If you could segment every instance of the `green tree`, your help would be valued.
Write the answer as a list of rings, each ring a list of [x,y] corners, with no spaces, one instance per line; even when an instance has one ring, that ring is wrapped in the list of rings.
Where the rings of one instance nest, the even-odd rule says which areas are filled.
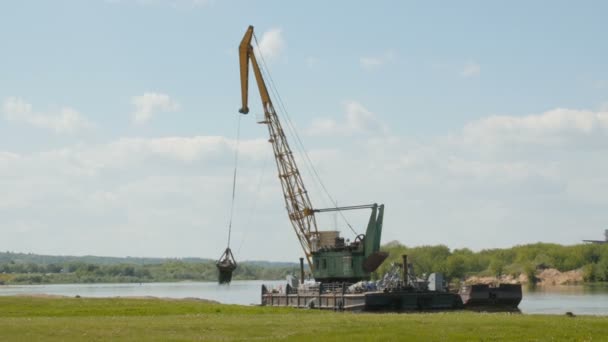
[[[494,276],[501,276],[503,273],[505,265],[505,263],[500,257],[496,257],[491,260],[488,271]]]
[[[459,279],[464,277],[466,271],[465,264],[465,260],[463,256],[459,255],[452,255],[447,258],[446,263],[446,275],[448,279],[458,278]]]

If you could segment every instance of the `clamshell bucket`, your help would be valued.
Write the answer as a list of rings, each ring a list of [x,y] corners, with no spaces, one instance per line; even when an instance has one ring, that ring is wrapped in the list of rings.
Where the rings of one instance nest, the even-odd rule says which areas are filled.
[[[217,261],[216,266],[219,272],[219,276],[218,280],[219,284],[226,284],[231,282],[232,276],[233,271],[237,268],[237,264],[231,251],[228,247]]]

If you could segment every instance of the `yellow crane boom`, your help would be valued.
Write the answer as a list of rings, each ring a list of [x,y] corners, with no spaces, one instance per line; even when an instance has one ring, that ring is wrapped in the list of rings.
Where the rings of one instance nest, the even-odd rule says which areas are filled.
[[[241,83],[242,106],[239,112],[246,115],[249,111],[248,104],[249,62],[251,63],[260,94],[264,112],[264,119],[261,123],[267,125],[269,133],[269,141],[272,145],[279,177],[289,218],[307,259],[309,266],[313,271],[313,264],[311,260],[313,240],[318,238],[318,231],[313,209],[306,189],[278,117],[272,103],[251,43],[254,33],[254,27],[250,25],[239,46],[240,73]]]

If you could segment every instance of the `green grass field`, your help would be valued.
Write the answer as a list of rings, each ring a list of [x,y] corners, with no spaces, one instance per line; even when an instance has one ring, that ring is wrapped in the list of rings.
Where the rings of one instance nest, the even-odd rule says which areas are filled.
[[[608,317],[579,316],[575,317],[540,315],[500,314],[486,314],[463,312],[423,314],[363,314],[324,312],[312,310],[304,310],[212,304],[196,300],[56,298],[22,297],[0,297],[0,341],[63,341],[120,340],[135,341],[148,340],[169,341],[192,340],[314,340],[385,341],[493,341],[498,340],[521,341],[550,341],[557,340],[580,341],[608,341]]]

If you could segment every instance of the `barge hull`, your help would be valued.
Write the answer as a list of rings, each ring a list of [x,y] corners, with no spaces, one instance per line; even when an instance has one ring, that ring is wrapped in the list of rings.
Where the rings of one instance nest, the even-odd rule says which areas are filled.
[[[466,309],[487,311],[502,310],[517,310],[518,306],[522,299],[522,289],[520,284],[500,284],[496,287],[483,284],[476,284],[462,287],[459,292]]]
[[[440,310],[457,310],[463,308],[463,303],[459,295],[453,293],[429,291],[403,291],[389,292],[377,291],[351,294],[340,291],[325,293],[318,291],[312,291],[292,292],[288,285],[286,293],[277,293],[269,292],[263,285],[262,289],[261,306],[274,306],[319,309],[341,311],[399,312],[427,311]]]
[[[365,311],[391,311],[395,312],[410,311],[456,310],[464,308],[461,298],[457,294],[446,292],[422,291],[420,292],[387,292],[389,293],[379,292],[367,293],[365,296]]]

